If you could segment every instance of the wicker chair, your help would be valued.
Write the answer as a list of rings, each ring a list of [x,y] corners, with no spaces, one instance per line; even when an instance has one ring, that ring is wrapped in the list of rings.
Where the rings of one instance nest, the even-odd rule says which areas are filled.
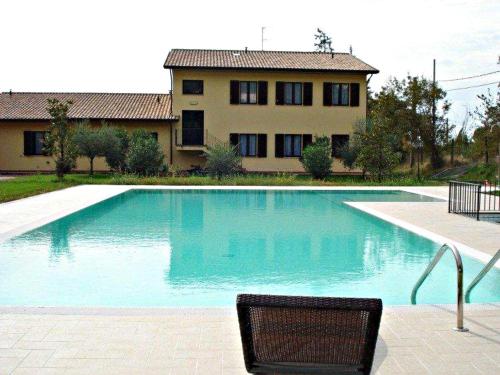
[[[369,374],[371,370],[382,312],[382,301],[378,299],[310,297],[255,295],[242,294],[237,296],[237,307],[245,364],[248,372],[258,374]]]

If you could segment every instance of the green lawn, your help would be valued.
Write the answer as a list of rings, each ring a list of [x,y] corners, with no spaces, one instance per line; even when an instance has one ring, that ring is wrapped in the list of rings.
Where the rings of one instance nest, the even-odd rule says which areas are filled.
[[[47,192],[83,184],[109,184],[122,185],[126,184],[137,185],[219,185],[284,186],[345,186],[349,185],[368,186],[406,186],[429,185],[444,185],[443,181],[425,180],[418,181],[412,177],[402,175],[391,178],[379,183],[375,181],[363,180],[361,176],[333,176],[323,180],[313,180],[310,176],[289,174],[269,175],[250,174],[224,178],[220,180],[211,177],[203,176],[175,177],[155,177],[143,178],[131,175],[124,175],[98,174],[92,177],[82,174],[72,174],[64,177],[60,182],[55,175],[37,175],[17,177],[9,180],[0,181],[0,202],[5,202]]]
[[[480,164],[469,169],[466,174],[460,177],[460,180],[469,181],[481,181],[488,180],[491,182],[495,181],[498,169],[497,165],[491,163],[489,164]]]

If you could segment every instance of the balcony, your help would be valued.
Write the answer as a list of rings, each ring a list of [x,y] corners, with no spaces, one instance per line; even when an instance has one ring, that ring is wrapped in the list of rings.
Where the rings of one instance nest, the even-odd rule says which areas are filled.
[[[198,129],[194,128],[192,129],[186,128],[184,129],[175,129],[175,145],[177,150],[190,151],[205,151],[206,149],[205,141],[206,137],[205,135],[206,131],[203,129]]]
[[[182,151],[206,151],[207,147],[219,143],[223,143],[221,140],[211,134],[205,129],[175,129],[175,145],[177,150]]]

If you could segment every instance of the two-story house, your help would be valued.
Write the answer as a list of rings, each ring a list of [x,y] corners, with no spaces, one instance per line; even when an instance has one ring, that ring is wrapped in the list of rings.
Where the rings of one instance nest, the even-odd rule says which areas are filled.
[[[130,130],[143,126],[156,136],[162,147],[166,162],[187,169],[205,164],[204,150],[215,142],[228,142],[238,146],[245,170],[264,172],[303,172],[299,159],[303,149],[317,136],[327,136],[332,140],[333,156],[338,157],[340,149],[349,139],[356,121],[366,116],[368,76],[379,72],[350,53],[337,53],[233,50],[199,50],[173,49],[167,57],[163,67],[170,70],[171,86],[170,94],[106,94],[6,93],[0,94],[0,172],[39,171],[53,170],[51,159],[42,152],[43,134],[48,125],[47,99],[54,97],[74,102],[68,117],[74,121],[90,119],[96,127],[103,120]],[[337,160],[332,167],[335,172],[344,172],[342,164]],[[86,160],[80,159],[76,169],[87,169]],[[103,160],[97,160],[96,170],[106,170]]]
[[[169,54],[163,66],[171,71],[172,93],[172,113],[180,119],[173,127],[174,148],[173,153],[174,163],[186,166],[201,164],[204,147],[218,141],[230,142],[238,147],[243,160],[243,167],[250,171],[285,171],[300,172],[304,170],[299,161],[303,149],[317,136],[328,136],[332,140],[334,156],[338,156],[339,148],[347,142],[356,121],[366,116],[367,94],[367,76],[379,71],[350,54],[342,53],[210,50],[192,50],[174,49]],[[342,163],[335,162],[334,171],[343,171]]]

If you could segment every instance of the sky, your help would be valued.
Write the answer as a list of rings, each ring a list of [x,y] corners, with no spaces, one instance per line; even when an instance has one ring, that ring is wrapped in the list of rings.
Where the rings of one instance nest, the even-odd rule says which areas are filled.
[[[500,70],[500,0],[342,0],[283,1],[277,0],[228,1],[90,0],[0,0],[0,91],[87,92],[167,92],[170,87],[168,71],[162,66],[170,48],[232,49],[261,49],[261,27],[265,27],[264,50],[314,50],[314,32],[319,27],[332,37],[334,51],[348,51],[352,45],[353,54],[381,71],[371,79],[371,87],[377,91],[390,76],[402,78],[408,74],[432,77],[432,59],[436,59],[437,80],[465,77]],[[497,85],[449,92],[448,99],[452,102],[451,121],[460,125],[467,110],[473,110],[477,103],[476,96],[489,90],[497,91]],[[445,90],[500,81],[499,73],[480,78],[442,83]]]

